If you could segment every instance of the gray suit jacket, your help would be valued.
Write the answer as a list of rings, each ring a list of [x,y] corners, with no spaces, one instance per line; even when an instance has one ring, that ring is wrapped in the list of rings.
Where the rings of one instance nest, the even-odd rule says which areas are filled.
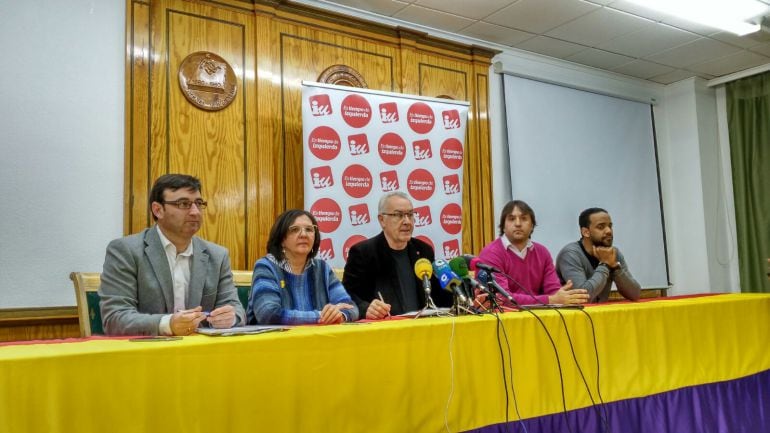
[[[162,315],[173,313],[174,302],[172,278],[166,255],[161,243],[156,227],[151,227],[139,233],[111,241],[108,246],[99,289],[101,314],[105,333],[109,335],[157,335]],[[226,305],[235,306],[238,326],[245,323],[245,312],[239,300],[233,281],[228,252],[225,248],[193,236],[193,253],[191,265],[190,285],[186,308],[202,307],[205,312]]]

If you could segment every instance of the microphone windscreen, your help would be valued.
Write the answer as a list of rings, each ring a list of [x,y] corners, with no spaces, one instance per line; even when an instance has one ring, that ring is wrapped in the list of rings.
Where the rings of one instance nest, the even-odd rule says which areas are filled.
[[[463,257],[456,257],[451,259],[449,263],[450,268],[461,278],[468,276],[468,267],[466,261]]]
[[[477,271],[478,268],[477,265],[479,262],[480,261],[478,257],[471,257],[468,263],[468,267],[470,270]]]
[[[433,268],[435,272],[436,276],[440,283],[441,288],[448,291],[453,292],[454,290],[452,286],[460,285],[461,281],[457,275],[453,272],[449,266],[446,261],[438,259],[433,264]]]
[[[484,284],[488,284],[489,282],[489,275],[487,271],[483,270],[478,270],[476,273],[476,278],[480,283]]]
[[[414,271],[418,278],[422,279],[425,275],[429,279],[433,273],[433,267],[428,259],[420,258],[415,263],[414,267]]]

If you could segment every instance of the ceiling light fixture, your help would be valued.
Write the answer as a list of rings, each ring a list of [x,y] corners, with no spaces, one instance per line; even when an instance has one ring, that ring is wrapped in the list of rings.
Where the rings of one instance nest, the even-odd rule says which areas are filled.
[[[765,14],[770,8],[766,3],[756,0],[626,0],[628,1],[661,12],[690,21],[724,30],[741,36],[760,30],[760,24],[751,23],[747,21]]]

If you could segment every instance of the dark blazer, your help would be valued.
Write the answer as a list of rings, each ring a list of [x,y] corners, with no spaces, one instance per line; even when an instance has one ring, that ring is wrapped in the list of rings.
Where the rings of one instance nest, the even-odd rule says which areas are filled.
[[[394,260],[389,252],[390,248],[382,231],[379,235],[356,244],[350,249],[343,276],[343,285],[359,308],[361,318],[365,318],[370,303],[381,293],[386,302],[391,304],[391,314],[396,315],[405,313],[403,302],[399,288],[399,282]],[[429,245],[413,237],[406,245],[411,266],[420,258],[428,259],[432,263],[434,259],[434,251]],[[436,278],[432,277],[431,297],[438,307],[450,307],[453,302],[452,294],[442,290]],[[420,289],[417,294],[421,306],[425,306],[426,300],[424,291]],[[422,283],[415,274],[416,287],[422,287]]]
[[[174,302],[172,278],[166,254],[155,226],[136,234],[114,240],[108,245],[99,290],[101,311],[105,333],[109,335],[157,335],[160,321],[163,315],[173,313]],[[245,324],[245,312],[239,300],[233,281],[228,252],[224,247],[193,236],[193,253],[191,265],[189,294],[185,308],[202,307],[205,312],[224,305],[232,305],[235,309],[238,325]]]

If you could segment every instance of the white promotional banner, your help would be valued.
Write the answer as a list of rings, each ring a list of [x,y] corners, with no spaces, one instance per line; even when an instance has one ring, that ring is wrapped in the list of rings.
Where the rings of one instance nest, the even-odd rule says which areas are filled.
[[[379,199],[386,192],[403,191],[410,197],[414,207],[414,236],[432,246],[438,258],[450,259],[460,254],[462,233],[462,194],[463,156],[469,103],[316,83],[302,82],[302,109],[304,156],[304,205],[317,219],[322,236],[318,257],[326,259],[332,267],[343,267],[351,246],[381,232],[377,216]]]

